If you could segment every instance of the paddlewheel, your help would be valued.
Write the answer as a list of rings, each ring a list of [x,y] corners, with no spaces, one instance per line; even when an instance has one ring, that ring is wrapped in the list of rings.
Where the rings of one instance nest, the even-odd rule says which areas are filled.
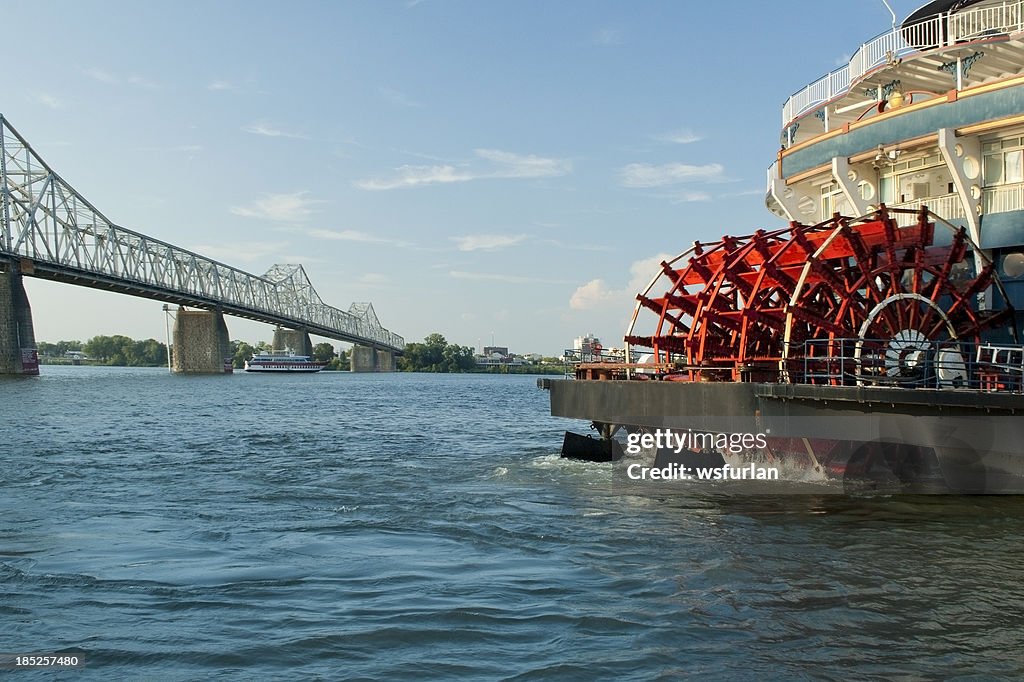
[[[926,210],[911,212],[913,224],[901,228],[891,214],[909,212],[882,208],[863,218],[836,217],[816,225],[793,223],[788,227],[694,246],[667,263],[641,295],[625,342],[631,350],[651,349],[653,363],[667,380],[776,381],[840,385],[867,381],[895,383],[919,377],[928,363],[934,370],[936,360],[952,383],[968,359],[969,345],[980,343],[986,331],[1011,322],[1013,311],[1007,304],[993,310],[978,301],[1008,300],[991,264],[971,242],[965,230],[945,223]],[[645,322],[654,332],[647,337],[639,332]],[[949,231],[936,240],[936,224]],[[653,292],[667,280],[667,289],[659,296]]]

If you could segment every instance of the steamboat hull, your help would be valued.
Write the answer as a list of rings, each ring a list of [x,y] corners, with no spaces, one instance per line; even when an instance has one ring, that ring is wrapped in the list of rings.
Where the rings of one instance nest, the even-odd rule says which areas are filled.
[[[550,393],[552,415],[589,421],[607,437],[623,428],[636,443],[638,434],[673,434],[674,442],[660,444],[657,461],[662,463],[706,457],[713,448],[671,447],[689,434],[717,434],[736,443],[760,444],[765,447],[717,448],[726,461],[754,460],[779,463],[789,470],[816,469],[828,477],[852,486],[885,478],[888,490],[916,492],[991,493],[1024,493],[1024,420],[1024,395],[961,390],[908,389],[862,386],[819,386],[739,382],[587,381],[544,381]]]

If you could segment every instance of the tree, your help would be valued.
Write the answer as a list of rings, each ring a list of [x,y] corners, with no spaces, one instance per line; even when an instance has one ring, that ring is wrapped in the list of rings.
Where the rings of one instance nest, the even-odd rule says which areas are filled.
[[[254,355],[255,349],[249,343],[242,341],[232,341],[231,343],[233,368],[240,369],[244,367],[244,363]]]
[[[312,352],[312,359],[318,362],[329,362],[337,356],[332,343],[322,342],[313,347]]]
[[[350,362],[347,351],[342,351],[338,356],[330,360],[330,361],[325,369],[329,371],[350,371]]]
[[[475,360],[472,347],[449,344],[443,335],[435,332],[426,337],[423,343],[410,343],[406,345],[402,356],[398,358],[398,368],[403,371],[432,372],[463,372],[475,368]]]
[[[114,366],[159,366],[166,363],[166,346],[162,343],[153,339],[137,341],[123,335],[105,336],[100,335],[92,338],[81,348],[88,356],[103,364]]]

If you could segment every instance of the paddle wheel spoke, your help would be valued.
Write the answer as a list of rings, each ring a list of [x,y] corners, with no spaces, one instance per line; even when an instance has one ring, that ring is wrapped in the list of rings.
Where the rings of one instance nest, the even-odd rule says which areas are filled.
[[[658,317],[650,336],[629,332],[626,343],[655,350],[658,363],[685,358],[690,378],[697,378],[699,367],[714,368],[704,379],[736,378],[749,371],[774,372],[781,380],[838,383],[887,380],[906,381],[921,377],[938,342],[980,342],[984,333],[1011,318],[1013,309],[977,311],[978,294],[999,283],[991,262],[974,275],[974,247],[963,229],[956,229],[948,246],[933,245],[935,226],[923,212],[916,225],[900,229],[883,208],[873,216],[855,220],[838,216],[812,227],[795,223],[782,230],[760,231],[746,237],[729,236],[714,244],[696,244],[689,252],[661,265],[661,277],[637,297],[637,313],[647,310]],[[664,278],[670,285],[662,295],[650,292]],[[821,373],[801,378],[798,374],[811,365]]]

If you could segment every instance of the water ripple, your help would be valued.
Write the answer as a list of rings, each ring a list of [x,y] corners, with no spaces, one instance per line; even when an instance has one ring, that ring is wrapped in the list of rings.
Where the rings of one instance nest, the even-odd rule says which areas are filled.
[[[0,633],[7,651],[76,650],[88,655],[84,678],[640,680],[703,676],[731,678],[913,679],[956,676],[1019,678],[1024,672],[1024,588],[1017,579],[1024,501],[1014,498],[905,497],[852,500],[829,494],[737,497],[697,486],[653,492],[618,487],[606,466],[561,460],[556,453],[566,423],[547,416],[546,396],[529,377],[318,374],[314,377],[171,377],[162,371],[50,367],[38,381],[0,383],[8,454],[0,463]]]

